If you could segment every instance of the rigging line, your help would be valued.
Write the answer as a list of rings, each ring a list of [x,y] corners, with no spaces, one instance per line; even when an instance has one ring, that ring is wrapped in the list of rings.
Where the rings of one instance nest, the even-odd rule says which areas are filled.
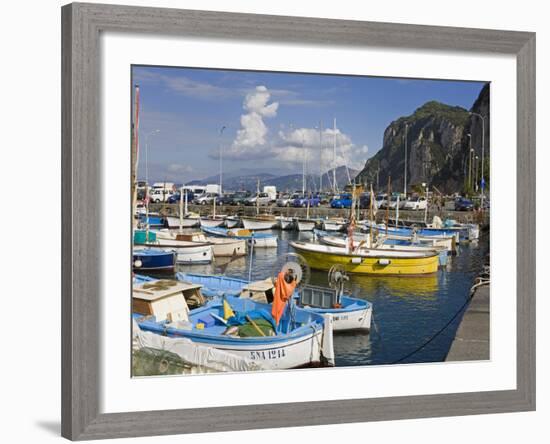
[[[397,360],[390,363],[391,364],[397,364],[412,356],[421,350],[429,344],[444,331],[449,327],[449,326],[466,307],[473,298],[475,291],[468,296],[468,297],[464,303],[460,308],[446,324],[424,343],[408,354],[401,358]]]

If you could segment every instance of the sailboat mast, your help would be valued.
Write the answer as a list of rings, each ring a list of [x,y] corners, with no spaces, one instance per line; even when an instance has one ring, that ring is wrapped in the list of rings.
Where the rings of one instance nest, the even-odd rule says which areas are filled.
[[[223,131],[227,128],[223,125],[220,130],[219,139],[219,189],[220,197],[223,193],[223,189],[222,185],[223,179],[223,146],[222,141]]]
[[[182,231],[183,223],[183,199],[184,201],[183,194],[184,190],[182,186],[180,190],[179,209],[179,228],[180,232]]]
[[[260,185],[260,181],[261,180],[257,179],[257,186],[256,203],[256,214],[259,215],[259,193],[260,195],[259,189]]]
[[[302,144],[303,156],[302,175],[302,195],[305,196],[306,188],[306,178],[305,180],[306,173],[305,169],[306,161],[306,154],[304,140],[303,135],[302,138]]]
[[[391,176],[388,176],[387,198],[386,213],[386,235],[388,235],[389,217],[389,211],[391,200]]]
[[[337,192],[336,175],[336,118],[334,118],[333,123],[333,192],[335,193]]]
[[[139,142],[139,85],[136,84],[134,88],[134,111],[133,122],[132,143],[132,147],[131,151],[132,159],[131,184],[132,188],[132,208],[133,226],[136,227],[136,221],[134,217],[137,203],[137,172],[138,164]]]
[[[323,164],[322,160],[323,152],[322,129],[322,121],[320,121],[319,124],[319,138],[320,144],[319,165],[319,179],[320,177],[319,184],[319,191],[321,194],[322,190],[323,172]]]

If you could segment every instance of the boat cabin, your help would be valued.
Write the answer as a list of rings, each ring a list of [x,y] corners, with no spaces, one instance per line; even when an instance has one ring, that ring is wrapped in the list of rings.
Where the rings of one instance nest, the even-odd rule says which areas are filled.
[[[170,280],[158,280],[134,285],[133,289],[132,306],[133,312],[144,316],[155,316],[157,322],[167,321],[171,322],[182,321],[188,321],[189,307],[193,308],[204,304],[204,298],[201,293],[202,285],[197,284],[193,284]]]
[[[244,299],[251,299],[257,302],[264,303],[272,303],[274,295],[274,286],[273,282],[270,277],[266,279],[259,281],[251,282],[243,287],[241,290],[240,297]]]

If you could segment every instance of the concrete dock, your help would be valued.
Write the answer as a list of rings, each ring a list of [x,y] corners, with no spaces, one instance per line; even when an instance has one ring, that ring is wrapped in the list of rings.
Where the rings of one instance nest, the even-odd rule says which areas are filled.
[[[446,361],[457,361],[486,360],[490,360],[490,285],[485,285],[477,288],[473,297],[469,305],[464,314],[447,356]]]

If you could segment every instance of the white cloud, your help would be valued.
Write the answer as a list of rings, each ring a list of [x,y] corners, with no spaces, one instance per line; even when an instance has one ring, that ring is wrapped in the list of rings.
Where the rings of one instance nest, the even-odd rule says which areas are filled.
[[[294,164],[302,164],[304,160],[304,149],[309,171],[318,173],[321,168],[323,172],[336,166],[346,165],[351,168],[359,169],[363,167],[368,151],[367,145],[356,146],[352,141],[350,136],[344,133],[339,129],[324,128],[321,139],[318,128],[298,128],[287,131],[281,130],[279,134],[280,143],[273,149],[273,153],[277,159],[289,165]],[[336,157],[334,153],[334,145],[336,145]]]
[[[264,86],[257,86],[254,91],[248,93],[243,102],[243,108],[246,112],[240,118],[241,128],[237,132],[235,139],[232,144],[224,153],[224,157],[231,159],[252,159],[265,156],[266,148],[269,150],[267,143],[266,137],[269,131],[268,128],[264,122],[264,118],[271,118],[277,116],[278,102],[269,103],[271,96],[269,90]]]

